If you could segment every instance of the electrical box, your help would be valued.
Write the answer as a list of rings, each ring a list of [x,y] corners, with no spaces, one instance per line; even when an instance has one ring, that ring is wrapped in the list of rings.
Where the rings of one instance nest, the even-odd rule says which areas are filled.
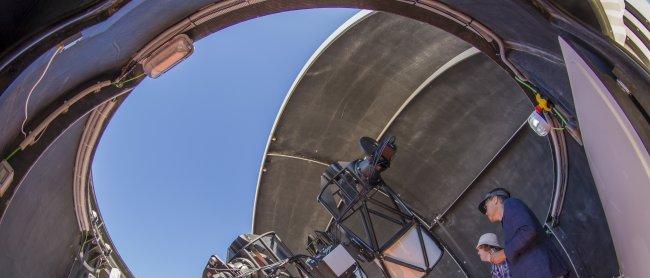
[[[7,190],[13,179],[14,172],[12,168],[9,163],[5,160],[0,161],[0,197],[4,196],[5,191]]]

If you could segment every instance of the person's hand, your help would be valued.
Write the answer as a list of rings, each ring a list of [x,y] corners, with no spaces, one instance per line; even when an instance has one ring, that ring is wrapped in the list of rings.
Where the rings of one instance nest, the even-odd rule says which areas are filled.
[[[490,258],[490,262],[494,264],[499,264],[503,263],[506,259],[506,258],[504,250],[500,250],[491,254]]]

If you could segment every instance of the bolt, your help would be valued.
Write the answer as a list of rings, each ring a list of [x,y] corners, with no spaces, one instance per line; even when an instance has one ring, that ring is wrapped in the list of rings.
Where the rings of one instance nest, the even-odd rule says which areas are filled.
[[[630,95],[631,93],[628,87],[619,79],[616,80],[616,81],[618,85],[626,94]]]

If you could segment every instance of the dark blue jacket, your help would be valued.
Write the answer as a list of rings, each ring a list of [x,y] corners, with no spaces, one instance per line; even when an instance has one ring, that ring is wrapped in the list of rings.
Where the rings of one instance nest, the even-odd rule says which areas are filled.
[[[542,278],[553,278],[566,275],[567,271],[556,249],[531,210],[520,200],[515,198],[510,198],[505,200],[504,205],[504,212],[502,220],[502,225],[504,232],[505,245],[504,249],[510,269],[511,277],[516,278],[522,277],[531,278],[537,277]]]

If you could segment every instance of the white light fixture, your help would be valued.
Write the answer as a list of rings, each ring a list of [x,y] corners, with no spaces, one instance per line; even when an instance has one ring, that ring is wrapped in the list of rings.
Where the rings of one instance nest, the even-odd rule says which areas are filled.
[[[192,39],[184,34],[180,34],[171,39],[153,52],[141,62],[144,72],[150,77],[155,79],[191,55],[194,49]]]
[[[6,160],[2,160],[0,163],[0,197],[2,197],[8,188],[11,183],[13,179],[14,171],[10,165]]]
[[[540,136],[544,136],[548,135],[548,134],[551,129],[551,127],[545,119],[544,116],[537,111],[536,110],[532,112],[528,118],[528,123],[532,130],[533,129],[536,133],[536,134]]]

